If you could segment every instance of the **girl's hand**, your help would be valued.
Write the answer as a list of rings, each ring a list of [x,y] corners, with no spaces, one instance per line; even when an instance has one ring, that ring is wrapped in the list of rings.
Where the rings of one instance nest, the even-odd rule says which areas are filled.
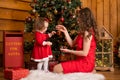
[[[52,36],[57,33],[54,31],[52,31],[51,34]]]
[[[48,41],[47,40],[46,45],[47,45],[51,46],[52,44],[52,42]]]
[[[57,33],[54,31],[53,31],[47,35],[49,35],[49,37],[51,37],[55,34]]]

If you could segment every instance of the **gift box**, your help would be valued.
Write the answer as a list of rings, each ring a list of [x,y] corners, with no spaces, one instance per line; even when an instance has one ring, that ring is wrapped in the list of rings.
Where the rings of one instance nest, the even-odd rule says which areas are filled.
[[[25,77],[29,74],[29,70],[27,69],[21,68],[17,68],[15,69],[5,69],[4,72],[4,77],[5,79],[16,80],[20,80],[20,79]]]
[[[25,62],[25,68],[31,70],[36,70],[37,68],[37,66],[38,62],[31,61],[29,62]]]
[[[49,65],[48,68],[49,66],[49,71],[53,72],[53,70],[54,66],[58,64],[58,61],[52,60],[49,61]]]

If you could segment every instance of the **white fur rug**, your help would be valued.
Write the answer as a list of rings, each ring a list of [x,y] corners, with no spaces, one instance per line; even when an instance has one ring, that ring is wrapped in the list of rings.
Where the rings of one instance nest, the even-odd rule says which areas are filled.
[[[50,72],[47,72],[47,73],[43,71],[35,70],[31,70],[29,75],[27,77],[20,79],[23,80],[105,80],[105,78],[102,74],[94,73],[76,73],[62,74],[58,74]]]

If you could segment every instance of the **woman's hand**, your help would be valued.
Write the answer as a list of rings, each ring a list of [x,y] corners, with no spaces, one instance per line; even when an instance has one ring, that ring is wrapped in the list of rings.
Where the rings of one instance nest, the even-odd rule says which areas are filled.
[[[65,48],[65,49],[62,48],[60,49],[62,52],[69,53],[69,49]]]
[[[57,25],[56,28],[56,30],[60,31],[64,33],[68,31],[67,30],[63,25]]]
[[[56,30],[63,32],[65,36],[65,38],[67,42],[70,46],[71,47],[73,47],[73,42],[66,28],[62,25],[57,25],[56,28]]]

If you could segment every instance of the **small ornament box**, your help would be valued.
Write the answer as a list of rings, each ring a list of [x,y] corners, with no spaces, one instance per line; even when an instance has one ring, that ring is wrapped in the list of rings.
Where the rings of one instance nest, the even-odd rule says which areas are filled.
[[[54,66],[58,64],[59,62],[55,60],[49,60],[49,64],[48,68],[49,66],[49,71],[53,72],[53,70]]]

